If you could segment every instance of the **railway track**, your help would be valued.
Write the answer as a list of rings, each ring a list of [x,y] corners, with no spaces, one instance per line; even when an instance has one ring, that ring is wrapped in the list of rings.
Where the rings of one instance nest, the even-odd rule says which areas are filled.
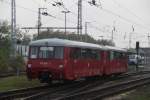
[[[125,74],[123,75],[118,77],[114,77],[108,78],[101,80],[95,80],[97,79],[91,80],[78,82],[74,82],[65,84],[55,84],[48,86],[49,85],[44,86],[31,88],[18,90],[5,92],[4,93],[0,93],[0,100],[15,100],[13,99],[22,100],[52,100],[50,99],[59,100],[67,100],[65,99],[72,100],[72,99],[77,100],[79,99],[84,96],[82,95],[85,94],[85,97],[87,97],[90,95],[86,96],[86,93],[89,93],[90,90],[92,92],[90,93],[94,95],[93,91],[99,91],[97,90],[93,90],[94,88],[103,87],[105,86],[103,85],[110,86],[112,84],[114,84],[114,80],[120,81],[118,80],[124,80],[128,81],[129,80],[128,77],[136,76],[140,76],[144,74],[150,73],[149,71],[142,71],[144,72],[132,73]],[[92,96],[90,97],[94,98]],[[105,93],[107,93],[106,91]],[[95,95],[94,97],[96,97]],[[86,100],[86,98],[85,99]]]
[[[125,74],[121,76],[116,78],[117,77],[112,77],[108,79],[105,79],[101,81],[102,80],[96,81],[98,80],[89,81],[85,81],[85,83],[83,82],[82,86],[80,83],[79,86],[70,88],[67,88],[64,90],[53,92],[48,91],[44,93],[36,95],[33,95],[29,97],[24,98],[24,100],[61,100],[61,99],[65,100],[69,97],[66,98],[66,96],[70,96],[80,93],[87,91],[89,91],[89,89],[96,88],[98,87],[96,86],[101,86],[105,85],[107,86],[113,84],[114,84],[113,81],[114,80],[123,79],[123,81],[126,77],[127,78],[126,80],[128,80],[127,76],[128,77],[133,76],[135,76],[135,74],[137,75],[141,75],[145,74],[150,73],[149,71],[143,71],[145,72],[141,72],[135,73]],[[67,100],[72,100],[72,98],[70,98]],[[79,98],[75,99],[73,100],[79,100],[77,99]],[[109,83],[107,84],[104,83]],[[82,94],[81,97],[82,99]]]
[[[49,88],[49,86],[48,85],[44,85],[42,86],[35,87],[31,88],[27,88],[21,89],[12,90],[5,92],[0,93],[0,100],[10,100],[14,98],[17,98],[30,95],[36,93],[36,92],[41,90],[41,91],[47,88]]]
[[[145,75],[138,77],[126,80],[125,80],[118,82],[102,86],[98,86],[92,89],[87,90],[87,91],[80,92],[72,95],[68,95],[60,98],[56,100],[100,100],[105,97],[120,93],[137,87],[140,86],[150,83],[150,76],[149,76],[150,74],[146,75]]]
[[[45,85],[31,88],[27,88],[23,89],[13,90],[5,92],[0,93],[0,100],[16,100],[14,99],[21,100],[19,99],[23,100],[23,98],[30,97],[32,94],[32,96],[35,95],[40,94],[47,93],[47,91],[55,92],[57,91],[64,90],[64,89],[78,86],[80,84],[79,82],[75,82],[70,84],[69,83],[63,84],[65,83],[57,83],[50,85]]]

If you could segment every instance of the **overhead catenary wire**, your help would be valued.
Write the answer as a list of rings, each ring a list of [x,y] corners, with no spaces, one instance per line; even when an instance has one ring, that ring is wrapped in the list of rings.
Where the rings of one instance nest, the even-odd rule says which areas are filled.
[[[27,10],[33,12],[37,13],[37,11],[29,8],[27,8],[22,6],[20,7],[20,5],[19,5],[19,8],[22,8]],[[61,21],[64,21],[63,18],[57,16],[57,17],[55,16],[56,18],[53,18],[57,20],[61,20]],[[114,16],[120,17],[122,19],[121,17],[123,16],[120,17],[120,15],[118,14],[117,15],[114,14]],[[126,21],[132,23],[132,21],[130,21],[130,19],[128,20],[125,19]],[[102,10],[104,9],[105,10],[104,8],[100,8]],[[109,13],[111,14],[111,12],[108,12]],[[68,22],[70,23],[69,19]],[[71,23],[74,23],[71,21]],[[141,25],[139,24],[138,26]],[[99,31],[100,29],[98,29]],[[18,8],[18,5],[17,5]],[[76,15],[74,14],[76,16]],[[49,10],[50,11],[50,10]],[[107,11],[106,11],[107,12]],[[113,15],[113,14],[112,15]],[[54,15],[53,15],[54,16]],[[128,18],[127,19],[128,19]],[[123,20],[124,20],[124,19]],[[48,21],[47,22],[48,22]],[[136,22],[135,22],[136,23]],[[138,23],[137,23],[138,24]],[[99,27],[98,27],[99,28]]]
[[[38,13],[38,11],[25,7],[20,5],[16,4],[16,7],[19,8],[29,11],[33,13]],[[59,21],[64,21],[62,18],[58,17],[54,16],[56,15],[49,14],[50,17],[54,19],[61,20]],[[10,5],[11,3],[7,1],[5,1],[3,2]],[[73,23],[74,22],[68,21],[69,23]],[[41,14],[42,14],[42,13],[41,12]]]
[[[148,30],[150,30],[150,28],[146,27],[145,26],[138,23],[132,20],[118,14],[110,10],[106,9],[103,7],[103,8],[96,6],[94,7],[96,7],[100,9],[100,10],[112,15],[117,17],[131,24],[133,24],[144,28]],[[88,3],[88,2],[87,1],[87,3]]]
[[[37,4],[37,6],[40,6],[40,3],[36,2],[38,1],[33,0],[31,1]]]
[[[133,12],[129,9],[122,5],[118,2],[115,0],[111,0],[115,3],[114,4],[118,5],[118,7],[120,7],[125,10],[129,13],[131,14],[139,20],[145,25],[147,26],[142,18],[138,16]]]

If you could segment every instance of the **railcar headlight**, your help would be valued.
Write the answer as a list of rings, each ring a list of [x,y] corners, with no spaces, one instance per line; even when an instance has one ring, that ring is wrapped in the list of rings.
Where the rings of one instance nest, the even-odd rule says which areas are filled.
[[[28,64],[28,68],[31,68],[32,65],[30,64]]]
[[[63,65],[59,65],[59,68],[63,68]]]

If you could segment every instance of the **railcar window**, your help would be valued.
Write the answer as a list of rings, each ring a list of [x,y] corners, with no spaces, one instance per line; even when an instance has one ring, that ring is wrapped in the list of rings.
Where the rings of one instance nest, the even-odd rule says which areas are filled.
[[[110,60],[113,60],[114,58],[114,52],[112,50],[110,53]]]
[[[40,47],[39,56],[39,58],[53,58],[54,56],[54,47]]]
[[[119,59],[122,59],[123,57],[123,53],[119,53]]]
[[[64,49],[63,47],[55,47],[55,53],[54,58],[59,59],[63,59]]]
[[[31,49],[30,54],[30,58],[34,59],[38,57],[38,47],[31,47],[30,51]]]
[[[90,54],[90,58],[92,59],[96,59],[99,60],[100,59],[100,55],[98,51],[96,50],[91,50],[89,54]]]
[[[126,58],[126,54],[125,53],[121,53],[120,56],[121,60],[122,59]]]
[[[71,54],[71,58],[76,59],[82,58],[81,57],[81,49],[77,48],[73,48]]]
[[[88,55],[89,51],[90,50],[85,49],[81,49],[81,58],[85,59],[88,58],[89,58],[89,53]]]
[[[96,60],[100,59],[100,55],[98,51],[98,50],[84,49],[83,49],[75,48],[77,49],[73,49],[71,53],[71,58],[76,59],[81,59],[79,58],[84,59],[98,59]]]
[[[117,59],[120,57],[120,53],[118,52],[114,52],[114,58]]]
[[[111,51],[110,54],[110,60],[117,59],[123,59],[125,56],[125,54],[120,52]]]

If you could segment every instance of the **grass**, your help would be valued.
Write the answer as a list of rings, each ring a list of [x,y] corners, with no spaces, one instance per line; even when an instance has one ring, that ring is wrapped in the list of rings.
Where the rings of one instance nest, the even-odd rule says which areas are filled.
[[[108,97],[101,100],[150,100],[150,85],[145,85],[145,86],[137,88],[137,89],[126,92],[121,94],[112,96],[113,97]]]
[[[134,92],[131,92],[131,93],[127,95],[127,98],[126,96],[124,100],[150,100],[150,85],[145,85],[145,86],[137,88]]]
[[[34,80],[30,81],[27,79],[25,75],[21,75],[23,76],[14,76],[5,78],[1,78],[0,81],[0,92],[9,90],[16,89],[24,88],[38,86],[42,84],[37,80]]]

